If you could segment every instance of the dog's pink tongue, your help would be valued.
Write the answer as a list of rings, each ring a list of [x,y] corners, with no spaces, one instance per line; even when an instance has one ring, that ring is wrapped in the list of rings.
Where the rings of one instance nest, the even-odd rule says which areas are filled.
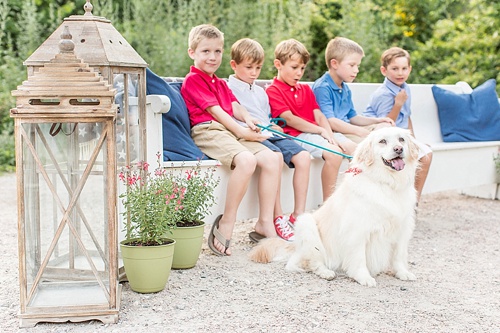
[[[392,166],[395,170],[399,171],[403,170],[405,166],[404,160],[400,158],[396,158],[392,160],[391,161]]]

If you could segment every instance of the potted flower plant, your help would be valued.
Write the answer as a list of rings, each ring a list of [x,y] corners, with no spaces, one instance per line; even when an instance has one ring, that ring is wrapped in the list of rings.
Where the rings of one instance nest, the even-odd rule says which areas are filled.
[[[177,220],[179,205],[176,201],[169,199],[175,194],[176,184],[174,179],[160,168],[156,169],[152,175],[149,170],[149,164],[145,162],[139,162],[135,165],[125,167],[119,174],[119,178],[126,188],[120,195],[124,209],[126,239],[120,243],[122,257],[126,275],[132,290],[144,293],[161,291],[165,286],[170,274],[173,257],[175,240],[166,237],[169,231],[175,224]]]
[[[221,179],[215,175],[216,170],[215,166],[202,169],[200,160],[195,167],[186,170],[185,167],[181,167],[177,172],[172,171],[172,177],[175,181],[177,188],[174,192],[173,199],[180,205],[177,211],[177,218],[175,226],[170,231],[171,235],[170,237],[176,240],[176,247],[173,260],[172,268],[177,269],[182,269],[191,268],[195,266],[201,251],[205,223],[204,219],[209,213],[211,208],[216,202],[214,191]]]

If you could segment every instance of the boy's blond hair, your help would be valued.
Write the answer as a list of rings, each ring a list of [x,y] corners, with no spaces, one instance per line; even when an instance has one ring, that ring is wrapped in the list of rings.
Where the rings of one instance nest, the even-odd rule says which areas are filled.
[[[233,60],[238,64],[242,63],[243,61],[248,60],[253,64],[260,64],[264,62],[265,55],[264,54],[264,50],[260,43],[252,39],[248,38],[244,38],[237,41],[232,45],[231,50],[231,60]]]
[[[188,47],[194,51],[202,39],[219,39],[224,43],[224,35],[219,29],[212,25],[208,24],[202,24],[192,28],[189,34],[188,41]]]
[[[335,37],[334,39],[330,40],[326,47],[325,54],[325,59],[328,70],[331,66],[331,60],[334,59],[339,63],[343,61],[345,57],[354,53],[364,56],[364,52],[361,46],[357,43],[347,38],[341,37]]]
[[[386,68],[387,68],[392,61],[397,58],[403,57],[407,58],[408,62],[408,65],[410,65],[410,56],[409,52],[401,48],[397,47],[392,47],[385,51],[384,51],[381,57],[381,65]]]
[[[281,64],[284,64],[295,55],[299,55],[301,61],[305,64],[307,64],[310,58],[310,55],[305,46],[300,42],[294,39],[289,39],[281,42],[276,46],[274,54],[275,54],[275,59],[279,60]]]

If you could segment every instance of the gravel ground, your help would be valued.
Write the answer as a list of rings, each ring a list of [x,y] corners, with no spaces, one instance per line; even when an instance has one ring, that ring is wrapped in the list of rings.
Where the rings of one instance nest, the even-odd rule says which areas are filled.
[[[0,239],[2,262],[0,278],[0,328],[2,332],[77,332],[281,332],[500,332],[500,202],[473,198],[449,192],[423,196],[418,213],[416,229],[409,250],[410,267],[417,276],[417,281],[411,282],[400,281],[389,275],[381,275],[376,278],[378,285],[374,288],[363,287],[348,278],[341,276],[332,281],[325,281],[311,274],[285,272],[284,263],[258,264],[249,261],[247,254],[252,246],[247,235],[252,229],[254,221],[238,221],[233,240],[233,256],[220,258],[211,254],[205,242],[198,264],[193,269],[172,271],[166,290],[153,294],[139,294],[131,291],[127,283],[123,284],[118,324],[105,325],[98,321],[78,323],[40,323],[32,328],[18,329],[19,302],[15,181],[14,175],[2,175],[0,179],[0,220],[4,235]]]

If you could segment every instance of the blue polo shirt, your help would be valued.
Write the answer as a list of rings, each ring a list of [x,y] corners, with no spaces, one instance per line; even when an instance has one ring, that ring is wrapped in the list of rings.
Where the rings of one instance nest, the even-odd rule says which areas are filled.
[[[408,127],[408,123],[411,113],[411,94],[409,86],[406,82],[400,87],[396,85],[386,78],[383,83],[371,96],[371,101],[363,115],[369,117],[378,117],[376,118],[386,117],[392,109],[394,105],[396,96],[403,88],[406,92],[408,97],[405,103],[402,107],[399,115],[395,122],[396,126],[407,129]]]
[[[345,82],[342,82],[342,88],[339,88],[333,80],[327,71],[325,74],[314,82],[312,88],[316,97],[316,100],[319,105],[322,112],[327,118],[332,118],[334,117],[349,123],[351,118],[357,115],[352,100],[352,94],[350,89]]]

